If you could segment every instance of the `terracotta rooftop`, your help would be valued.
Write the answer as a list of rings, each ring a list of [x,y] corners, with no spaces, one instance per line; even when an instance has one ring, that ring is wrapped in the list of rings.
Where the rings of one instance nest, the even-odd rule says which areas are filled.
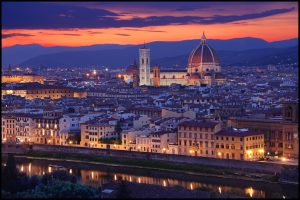
[[[255,135],[261,135],[264,133],[259,133],[247,130],[231,129],[222,129],[222,130],[214,134],[217,136],[236,136],[245,137]]]
[[[200,127],[209,128],[213,128],[219,123],[215,122],[211,122],[199,121],[185,121],[183,122],[179,124],[178,123],[178,128],[179,126],[190,127]]]

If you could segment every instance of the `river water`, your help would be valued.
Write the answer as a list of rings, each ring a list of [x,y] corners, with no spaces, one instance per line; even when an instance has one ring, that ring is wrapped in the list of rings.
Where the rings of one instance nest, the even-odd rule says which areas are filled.
[[[218,193],[231,194],[243,197],[256,198],[298,198],[298,185],[268,183],[221,178],[205,176],[197,176],[189,174],[183,174],[158,170],[140,169],[141,168],[113,166],[94,164],[76,163],[60,161],[20,158],[16,157],[17,168],[21,171],[24,172],[30,176],[35,175],[42,175],[46,173],[50,173],[56,170],[52,165],[56,165],[63,166],[70,174],[75,175],[82,184],[98,187],[106,183],[121,180],[126,180],[131,182],[158,185],[165,187],[179,186],[190,190],[194,190],[201,187],[206,187]],[[2,166],[5,165],[5,161],[2,161]]]

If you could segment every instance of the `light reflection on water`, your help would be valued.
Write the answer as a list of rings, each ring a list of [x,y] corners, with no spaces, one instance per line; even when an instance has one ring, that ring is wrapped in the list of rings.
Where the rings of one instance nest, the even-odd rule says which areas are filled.
[[[98,170],[88,170],[82,169],[68,168],[67,171],[71,174],[76,175],[79,181],[86,185],[89,185],[94,187],[98,187],[104,184],[112,181],[123,180],[138,183],[160,185],[164,187],[180,186],[189,190],[194,190],[200,188],[208,188],[216,192],[221,194],[228,193],[234,194],[240,196],[245,196],[251,198],[264,198],[267,196],[263,190],[258,190],[251,187],[245,188],[241,188],[229,186],[207,183],[169,178],[159,178],[155,177],[130,174],[110,172]],[[46,173],[44,172],[51,173],[56,169],[48,165],[44,165],[28,163],[23,163],[21,164],[17,164],[17,168],[30,176],[35,175],[42,175]]]

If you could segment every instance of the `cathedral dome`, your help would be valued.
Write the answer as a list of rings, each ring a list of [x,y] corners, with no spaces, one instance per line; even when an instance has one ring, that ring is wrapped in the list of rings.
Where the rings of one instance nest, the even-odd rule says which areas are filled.
[[[213,48],[208,45],[206,41],[206,38],[203,32],[203,35],[201,39],[201,42],[191,53],[188,60],[188,68],[200,68],[198,69],[192,70],[192,72],[203,71],[206,71],[215,70],[215,66],[219,66],[220,64],[219,58]],[[208,70],[206,69],[204,70],[203,67],[208,65],[211,66]]]

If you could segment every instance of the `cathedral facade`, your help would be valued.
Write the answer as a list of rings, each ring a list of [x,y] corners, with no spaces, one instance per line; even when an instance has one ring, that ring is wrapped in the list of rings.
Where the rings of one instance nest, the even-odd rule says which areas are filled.
[[[161,69],[157,66],[154,66],[152,70],[150,70],[150,49],[145,47],[145,46],[139,50],[139,59],[140,63],[139,70],[139,85],[153,86],[157,87],[162,86],[170,86],[171,84],[190,85],[197,85],[204,84],[208,85],[217,84],[222,84],[226,81],[225,76],[221,73],[221,69],[219,57],[211,46],[207,43],[206,38],[204,32],[201,39],[201,40],[197,47],[190,53],[186,69],[181,69],[167,70]]]

